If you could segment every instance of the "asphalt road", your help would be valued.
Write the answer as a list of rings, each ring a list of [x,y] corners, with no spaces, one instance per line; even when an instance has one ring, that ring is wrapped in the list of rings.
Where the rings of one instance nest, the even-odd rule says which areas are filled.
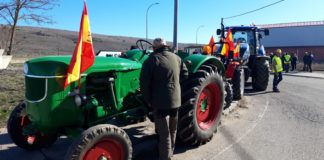
[[[188,151],[184,154],[176,154],[174,158],[176,160],[190,159],[195,160],[211,159],[224,160],[318,160],[324,160],[324,79],[319,79],[292,77],[285,76],[283,81],[280,85],[281,93],[275,93],[271,92],[271,86],[268,87],[268,91],[256,93],[250,92],[250,90],[246,89],[247,108],[239,108],[232,114],[224,118],[222,125],[217,133],[213,138],[212,142],[193,150]]]
[[[227,116],[223,116],[221,125],[218,131],[210,142],[197,148],[191,148],[184,146],[177,145],[173,160],[227,160],[231,159],[240,160],[271,160],[275,159],[286,160],[324,160],[324,79],[318,79],[284,76],[284,80],[279,86],[281,93],[273,93],[270,85],[267,92],[252,92],[247,86],[245,97],[241,102],[240,106]],[[40,151],[28,152],[14,146],[3,129],[0,134],[0,160],[57,160],[62,159],[71,141],[67,140],[63,138],[51,147]],[[156,159],[157,152],[155,136],[152,135],[153,125],[147,121],[146,123],[129,126],[125,128],[129,134],[133,134],[132,139],[137,159],[141,160],[150,159],[148,160]]]

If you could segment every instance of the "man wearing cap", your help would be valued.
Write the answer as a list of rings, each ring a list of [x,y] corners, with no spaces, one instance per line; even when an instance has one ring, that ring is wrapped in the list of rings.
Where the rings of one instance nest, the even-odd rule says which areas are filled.
[[[280,84],[280,80],[281,82],[283,78],[282,77],[282,73],[283,69],[282,65],[282,61],[280,57],[282,52],[281,49],[277,49],[274,56],[272,60],[272,70],[274,74],[273,85],[273,91],[276,92],[280,92],[278,88],[277,89],[279,82]]]
[[[171,159],[175,145],[177,127],[178,119],[178,109],[181,105],[181,91],[180,82],[188,77],[188,72],[186,66],[182,62],[180,58],[175,54],[171,52],[164,39],[160,38],[156,38],[153,42],[153,53],[149,57],[143,64],[140,79],[140,83],[141,89],[144,99],[148,105],[148,106],[153,108],[153,112],[154,116],[155,126],[159,136],[159,160],[166,160]]]

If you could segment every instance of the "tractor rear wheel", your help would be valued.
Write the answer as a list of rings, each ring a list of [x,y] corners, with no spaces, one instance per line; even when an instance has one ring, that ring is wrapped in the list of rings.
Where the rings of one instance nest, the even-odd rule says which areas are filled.
[[[225,101],[224,109],[227,109],[231,104],[233,100],[233,92],[232,85],[228,82],[226,82],[225,87],[225,94],[226,92]]]
[[[189,76],[189,79],[182,83],[182,105],[179,110],[178,135],[180,141],[187,145],[197,146],[205,143],[211,140],[213,136],[213,133],[217,131],[217,127],[219,123],[223,108],[224,100],[224,91],[223,80],[217,72],[214,72],[216,68],[215,66],[210,66],[208,67],[202,66],[197,72]]]
[[[259,59],[255,60],[254,74],[252,78],[252,86],[255,91],[262,91],[266,90],[268,85],[270,73],[269,68],[269,64],[268,60],[262,59]]]
[[[234,78],[232,79],[233,95],[233,99],[235,100],[239,100],[243,97],[245,85],[245,80],[244,75],[245,77],[244,70],[245,69],[238,69],[238,68],[234,70]]]
[[[128,136],[125,131],[118,127],[113,125],[103,124],[104,125],[99,125],[92,127],[88,129],[82,133],[79,139],[75,140],[73,144],[70,146],[65,158],[67,160],[99,160],[103,159],[116,160],[132,160],[132,145],[130,140]]]
[[[36,132],[35,135],[25,135],[24,132],[24,128],[30,126],[31,122],[28,116],[26,114],[25,116],[26,104],[22,102],[14,108],[14,109],[10,115],[7,125],[7,127],[8,133],[13,142],[19,147],[28,150],[35,150],[51,146],[57,139],[57,134],[49,135],[45,135],[39,132]]]

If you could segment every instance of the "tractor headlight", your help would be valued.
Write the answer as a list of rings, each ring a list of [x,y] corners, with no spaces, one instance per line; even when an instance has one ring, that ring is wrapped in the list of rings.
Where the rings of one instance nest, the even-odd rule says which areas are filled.
[[[27,75],[28,73],[28,64],[26,63],[24,63],[23,68],[24,74]]]
[[[74,99],[76,106],[80,107],[86,104],[87,100],[87,97],[83,95],[79,94],[75,95]]]

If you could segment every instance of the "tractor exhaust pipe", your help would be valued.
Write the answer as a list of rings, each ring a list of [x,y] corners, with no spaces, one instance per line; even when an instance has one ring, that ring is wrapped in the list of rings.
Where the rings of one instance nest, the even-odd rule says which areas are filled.
[[[177,40],[178,36],[177,38],[178,24],[178,0],[174,0],[174,24],[173,39],[173,47],[172,49],[174,53],[175,51],[175,54],[178,50],[178,42]]]

